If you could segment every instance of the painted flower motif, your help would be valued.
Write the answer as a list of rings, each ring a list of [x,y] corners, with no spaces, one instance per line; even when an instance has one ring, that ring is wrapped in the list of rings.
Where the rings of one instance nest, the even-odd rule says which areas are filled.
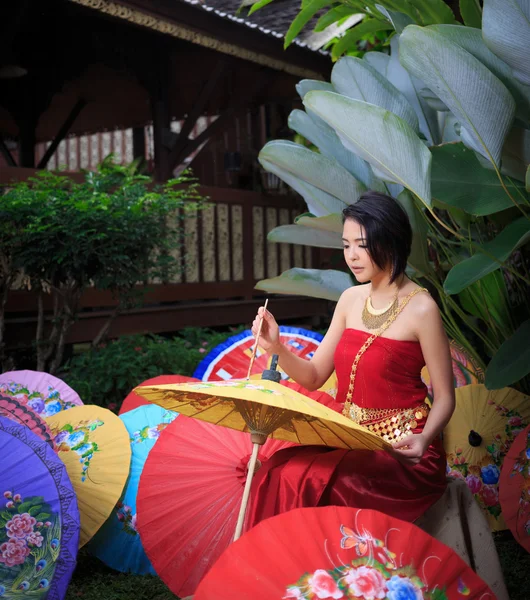
[[[26,539],[27,544],[33,546],[39,547],[40,548],[44,539],[42,535],[37,531],[35,531],[28,535]]]
[[[27,513],[25,513],[18,515],[14,515],[12,519],[6,523],[7,536],[10,538],[14,538],[24,540],[29,534],[33,533],[33,528],[36,523],[36,519]]]
[[[2,597],[5,593],[6,590],[5,586],[4,586],[0,584],[0,597]]]
[[[356,598],[361,598],[365,600],[377,600],[386,598],[386,584],[382,575],[378,570],[364,566],[349,570],[344,578],[349,587],[349,591],[351,591]]]
[[[7,567],[11,567],[22,564],[24,563],[26,558],[29,554],[30,550],[23,539],[11,538],[7,540],[7,541],[0,545],[0,563],[4,563]]]
[[[67,445],[71,448],[72,448],[84,441],[85,437],[85,433],[81,431],[75,431],[71,433],[70,433],[66,439],[65,440],[66,445]]]
[[[6,504],[6,508],[9,509],[14,508],[14,506],[15,506],[13,501],[8,501]]]
[[[287,588],[286,593],[282,600],[303,600],[304,596],[301,591],[299,587],[293,586]]]
[[[459,471],[448,468],[447,472],[447,476],[450,477],[454,479],[458,479],[465,480],[465,478],[463,474]]]
[[[20,494],[15,494],[13,497],[13,501],[16,503],[20,503],[22,500],[22,498]]]
[[[42,398],[38,397],[35,397],[28,401],[27,404],[33,411],[39,414],[42,414],[46,412],[46,406]]]
[[[498,467],[494,464],[490,464],[481,468],[481,473],[482,479],[485,484],[491,484],[489,485],[495,484],[498,482],[500,475],[500,471]]]
[[[137,521],[137,514],[135,513],[132,517],[131,519],[130,526],[134,531],[137,531],[137,525],[136,527]]]
[[[336,582],[328,572],[322,569],[317,569],[309,579],[308,583],[312,592],[320,599],[326,599],[330,598],[337,600],[344,597],[344,595],[338,587]]]
[[[63,443],[68,437],[69,436],[69,432],[65,430],[62,430],[64,431],[60,431],[55,437],[54,440],[57,445],[59,445]]]
[[[530,460],[530,448],[527,448],[525,452],[525,456],[527,460]]]
[[[91,451],[93,447],[92,444],[88,443],[86,443],[82,445],[75,450],[76,453],[81,456],[87,452]]]
[[[499,500],[497,487],[493,485],[484,485],[480,492],[480,496],[486,506],[493,506],[497,505]]]
[[[50,402],[45,405],[45,411],[44,415],[47,417],[54,415],[58,413],[62,410],[62,406],[60,401],[56,400]]]
[[[6,499],[8,499],[12,497],[12,492],[10,491],[5,491],[4,494],[3,494]]]
[[[417,588],[409,578],[394,575],[387,583],[388,592],[387,596],[389,600],[423,600],[423,595],[420,589]]]
[[[513,416],[509,418],[508,423],[510,426],[515,427],[521,427],[523,424],[523,422],[520,416]]]
[[[482,482],[480,478],[479,478],[474,475],[468,475],[466,478],[466,482],[470,490],[473,494],[478,494],[482,487]]]

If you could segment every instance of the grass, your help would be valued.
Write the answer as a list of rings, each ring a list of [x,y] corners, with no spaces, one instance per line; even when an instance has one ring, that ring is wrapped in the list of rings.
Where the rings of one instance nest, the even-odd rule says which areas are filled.
[[[171,593],[162,581],[156,577],[117,573],[107,567],[100,561],[89,554],[86,550],[82,549],[79,554],[77,567],[66,596],[66,600],[178,600],[178,597]],[[530,555],[517,543],[509,532],[503,532],[495,535],[495,541],[501,562],[510,600],[527,600],[530,596]]]

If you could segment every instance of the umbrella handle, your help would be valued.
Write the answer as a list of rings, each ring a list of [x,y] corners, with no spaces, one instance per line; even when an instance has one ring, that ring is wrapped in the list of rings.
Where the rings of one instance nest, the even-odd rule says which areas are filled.
[[[263,325],[264,317],[262,317],[261,321],[260,321],[253,349],[249,366],[246,379],[249,380],[250,378],[251,372],[256,356],[259,340],[261,334],[261,330]],[[268,309],[267,308],[269,298],[267,298],[264,305],[264,310]]]
[[[253,443],[253,448],[251,458],[248,467],[247,476],[238,518],[233,541],[236,541],[241,536],[250,492],[251,485],[256,464],[260,443]]]

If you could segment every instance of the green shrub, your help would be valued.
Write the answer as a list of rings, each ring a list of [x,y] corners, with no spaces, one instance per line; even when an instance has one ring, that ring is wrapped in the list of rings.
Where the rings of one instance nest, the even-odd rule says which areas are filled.
[[[147,379],[164,374],[174,374],[191,376],[199,363],[210,350],[229,337],[245,328],[241,327],[227,332],[219,332],[202,328],[187,328],[181,331],[179,337],[167,338],[155,335],[138,335],[126,336],[75,355],[64,367],[60,375],[80,396],[84,404],[95,404],[117,411],[123,400],[133,388]]]

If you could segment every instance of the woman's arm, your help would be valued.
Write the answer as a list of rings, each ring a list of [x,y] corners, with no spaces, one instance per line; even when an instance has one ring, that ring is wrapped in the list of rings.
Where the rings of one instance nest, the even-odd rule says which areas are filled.
[[[318,389],[325,383],[334,370],[334,352],[345,328],[346,308],[351,302],[351,292],[355,288],[351,288],[342,294],[336,306],[331,324],[323,340],[318,347],[313,357],[309,360],[297,356],[291,352],[280,341],[278,326],[272,314],[261,306],[253,323],[252,332],[256,337],[261,319],[264,319],[259,345],[270,354],[278,354],[280,367],[295,381],[310,391]]]
[[[443,430],[452,416],[455,406],[455,397],[452,366],[449,344],[438,307],[433,299],[425,295],[417,307],[417,317],[418,327],[416,332],[431,380],[434,400],[424,428],[421,434],[411,436],[394,445],[394,449],[399,449],[399,455],[415,464],[419,461],[430,444]]]

